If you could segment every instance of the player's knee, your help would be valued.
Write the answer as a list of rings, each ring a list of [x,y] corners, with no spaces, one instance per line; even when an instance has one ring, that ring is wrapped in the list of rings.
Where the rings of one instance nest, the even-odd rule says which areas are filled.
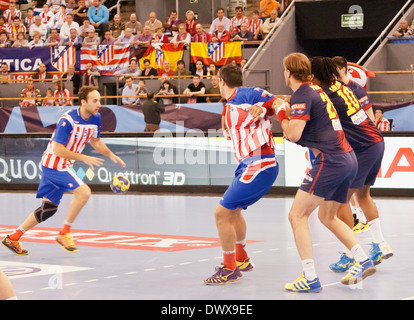
[[[75,196],[76,197],[84,202],[88,201],[91,195],[91,191],[90,187],[85,184],[80,187],[79,190],[76,191]]]
[[[34,214],[36,219],[38,223],[45,221],[51,217],[57,212],[58,207],[59,206],[49,201],[44,200],[41,206],[34,211]]]

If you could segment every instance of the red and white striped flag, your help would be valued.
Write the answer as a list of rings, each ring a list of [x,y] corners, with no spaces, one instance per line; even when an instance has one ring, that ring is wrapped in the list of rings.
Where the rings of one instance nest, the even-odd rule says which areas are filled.
[[[81,72],[85,71],[88,63],[92,63],[97,71],[98,71],[103,75],[113,75],[117,71],[129,65],[130,50],[128,45],[124,46],[111,45],[107,46],[102,44],[101,46],[91,47],[83,47],[81,50]]]

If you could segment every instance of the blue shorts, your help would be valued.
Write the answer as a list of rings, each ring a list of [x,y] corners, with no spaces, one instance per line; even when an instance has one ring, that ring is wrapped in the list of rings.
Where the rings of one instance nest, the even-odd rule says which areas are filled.
[[[365,186],[365,185],[372,186],[374,185],[376,178],[381,167],[382,160],[384,153],[385,146],[384,141],[380,141],[374,145],[364,150],[360,151],[355,151],[358,163],[358,169],[357,174],[352,184],[351,183],[351,188],[355,189],[359,189]]]
[[[306,192],[311,193],[317,196],[322,197],[327,201],[335,201],[341,203],[348,203],[348,190],[356,175],[358,168],[358,163],[354,151],[351,152],[340,154],[333,154],[319,153],[315,160],[312,168],[306,175],[300,187],[300,189]]]
[[[219,203],[224,207],[230,210],[234,210],[240,208],[245,209],[259,200],[267,193],[275,181],[277,177],[279,169],[275,155],[259,155],[244,159],[238,166],[235,172],[235,177],[231,184],[222,197]]]
[[[46,198],[58,206],[64,193],[72,191],[85,183],[70,169],[65,171],[60,171],[48,168],[42,166],[42,171],[43,171],[41,180],[39,184],[36,197],[39,198]]]

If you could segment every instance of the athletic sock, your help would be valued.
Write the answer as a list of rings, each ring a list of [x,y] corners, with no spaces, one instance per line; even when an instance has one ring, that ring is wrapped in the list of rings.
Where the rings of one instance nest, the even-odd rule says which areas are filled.
[[[373,240],[374,243],[379,243],[386,242],[382,233],[380,220],[381,219],[377,218],[373,220],[368,222]]]
[[[13,234],[9,235],[9,239],[13,241],[17,241],[20,240],[21,236],[26,232],[24,229],[19,226],[15,231]]]
[[[358,244],[351,248],[351,253],[354,258],[357,262],[361,262],[367,260],[368,258],[368,257],[361,246],[361,245]]]
[[[66,221],[65,220],[63,228],[60,230],[59,234],[62,235],[67,234],[65,233],[70,233],[71,225],[71,223],[70,223]]]
[[[237,269],[236,268],[236,254],[234,250],[232,251],[223,251],[223,265],[227,268],[233,270]]]
[[[246,245],[246,241],[245,239],[241,241],[236,241],[236,251],[235,249],[236,255],[236,261],[240,262],[244,262],[248,257],[248,255],[246,251],[245,250]]]
[[[312,259],[306,259],[301,261],[302,262],[302,266],[305,277],[308,280],[312,280],[316,278],[317,278],[314,262],[314,260]]]

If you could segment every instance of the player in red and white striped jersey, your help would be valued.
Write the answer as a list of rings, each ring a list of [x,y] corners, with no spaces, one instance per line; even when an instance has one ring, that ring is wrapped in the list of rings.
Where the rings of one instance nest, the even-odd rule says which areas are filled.
[[[90,166],[92,170],[103,163],[103,159],[81,154],[87,143],[90,142],[92,147],[99,153],[108,157],[115,163],[125,167],[125,163],[108,148],[100,138],[100,131],[101,117],[99,113],[100,103],[100,95],[95,87],[85,86],[79,90],[78,96],[81,106],[67,112],[60,118],[50,141],[42,157],[42,177],[38,188],[37,197],[43,199],[41,206],[30,214],[28,218],[16,230],[13,234],[7,236],[1,243],[18,255],[25,255],[29,252],[21,248],[19,240],[24,233],[55,214],[64,192],[72,192],[75,196],[70,204],[64,225],[56,240],[65,250],[72,252],[78,251],[70,234],[71,225],[89,199],[91,192],[90,188],[71,170],[74,161],[81,161]]]

